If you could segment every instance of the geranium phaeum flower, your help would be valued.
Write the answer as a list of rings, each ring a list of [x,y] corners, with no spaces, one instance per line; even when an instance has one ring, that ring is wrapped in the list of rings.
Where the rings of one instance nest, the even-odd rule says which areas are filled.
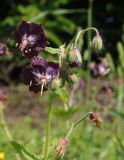
[[[22,52],[25,57],[31,58],[38,55],[38,52],[43,50],[46,46],[48,43],[47,39],[44,33],[43,27],[40,25],[34,23],[30,23],[25,21],[22,21],[18,28],[16,30],[14,34],[16,41],[17,42],[16,45]]]
[[[107,75],[110,71],[110,69],[106,64],[102,63],[96,64],[95,62],[91,62],[90,66],[89,66],[93,74],[93,76],[103,76]]]
[[[6,44],[2,43],[0,43],[0,55],[3,55],[7,53],[8,49]]]
[[[23,80],[24,84],[29,85],[29,90],[35,92],[35,93],[39,93],[42,94],[42,92],[48,89],[51,85],[53,80],[58,76],[60,69],[59,64],[54,62],[50,62],[40,57],[35,57],[31,62],[31,64],[24,69],[22,73],[22,82]]]

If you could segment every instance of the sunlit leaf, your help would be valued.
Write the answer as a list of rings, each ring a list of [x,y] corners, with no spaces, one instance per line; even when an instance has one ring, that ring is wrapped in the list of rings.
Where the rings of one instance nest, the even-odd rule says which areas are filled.
[[[45,50],[46,51],[52,54],[58,54],[60,50],[58,48],[46,47]]]
[[[27,148],[20,144],[14,141],[11,142],[11,143],[14,148],[19,155],[24,159],[22,160],[39,160],[39,159],[27,150]]]

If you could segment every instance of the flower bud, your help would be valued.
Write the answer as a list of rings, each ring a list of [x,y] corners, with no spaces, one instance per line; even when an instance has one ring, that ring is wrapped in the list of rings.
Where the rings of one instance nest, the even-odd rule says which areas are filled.
[[[74,47],[70,50],[69,57],[69,66],[72,67],[79,67],[81,65],[82,61],[81,55],[79,50],[75,47]]]
[[[91,43],[91,47],[93,51],[98,52],[101,50],[103,46],[103,42],[101,37],[98,33],[93,39]]]
[[[0,56],[1,56],[8,53],[8,49],[6,44],[2,43],[0,43]]]
[[[52,82],[51,89],[55,91],[56,89],[61,87],[62,85],[62,80],[59,78],[56,79]]]
[[[77,82],[78,80],[78,78],[76,74],[71,74],[69,77],[73,83]]]

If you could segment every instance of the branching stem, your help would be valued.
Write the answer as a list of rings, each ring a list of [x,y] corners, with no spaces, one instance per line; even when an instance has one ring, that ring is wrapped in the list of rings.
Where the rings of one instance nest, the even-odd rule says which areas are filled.
[[[88,112],[88,113],[78,120],[76,122],[72,123],[72,125],[69,131],[66,136],[67,140],[70,136],[70,135],[76,126],[82,121],[89,116],[92,112]]]
[[[78,32],[75,40],[75,45],[77,45],[78,41],[79,37],[80,39],[81,34],[83,34],[88,31],[91,30],[96,32],[96,35],[100,35],[99,34],[98,30],[94,27],[90,27],[88,28],[83,30],[83,29]]]

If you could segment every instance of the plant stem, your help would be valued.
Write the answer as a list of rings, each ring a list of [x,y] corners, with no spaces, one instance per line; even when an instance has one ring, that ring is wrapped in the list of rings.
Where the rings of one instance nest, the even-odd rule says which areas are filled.
[[[51,122],[51,114],[52,108],[52,104],[50,103],[48,114],[47,126],[46,131],[46,138],[45,149],[45,153],[44,160],[47,160],[48,158],[48,149],[50,136],[50,132]]]
[[[123,101],[124,96],[123,91],[124,87],[123,82],[120,83],[122,84],[119,84],[117,88],[118,90],[117,103],[117,111],[120,112],[121,112]],[[123,79],[123,71],[122,67],[118,67],[118,71],[117,69],[119,79],[121,79],[122,82]]]
[[[100,35],[99,34],[98,30],[94,27],[90,27],[88,28],[83,30],[82,28],[78,33],[77,33],[75,41],[75,47],[77,45],[78,41],[79,38],[81,34],[83,34],[88,31],[89,32],[90,31],[91,33],[91,30],[96,32],[96,35]],[[88,46],[89,44],[89,39],[88,41]],[[91,41],[91,38],[90,39]]]
[[[89,0],[89,4],[88,13],[87,26],[89,28],[92,26],[92,16],[93,4],[93,0]],[[89,42],[91,39],[91,31],[89,29],[88,33],[87,38],[87,44],[89,48]]]
[[[3,111],[1,110],[0,114],[3,128],[5,132],[7,137],[9,140],[10,141],[12,141],[13,140],[9,130],[6,123]]]
[[[88,16],[87,22],[87,26],[89,29],[92,25],[92,16],[93,4],[93,0],[89,0]],[[92,34],[91,31],[92,30],[89,30],[87,36],[87,44],[89,53],[88,64],[88,66],[91,60],[91,49],[90,45],[91,37],[92,35],[90,34]],[[87,82],[87,86],[88,84],[87,89],[88,96],[89,98],[90,88],[90,80],[91,82],[90,75],[90,71],[88,71]]]
[[[118,91],[117,104],[117,109],[120,113],[121,111],[121,110],[123,102],[123,91],[124,87],[123,84],[120,84],[118,87]]]
[[[68,139],[70,135],[76,126],[82,121],[89,116],[92,112],[88,112],[88,113],[78,120],[76,122],[72,123],[72,125],[69,131],[66,136],[67,140]]]
[[[13,139],[8,127],[4,116],[3,109],[4,111],[4,106],[2,102],[0,102],[0,117],[3,129],[4,130],[7,137],[10,142],[14,140]],[[17,160],[21,160],[18,154],[16,154],[16,156]]]

